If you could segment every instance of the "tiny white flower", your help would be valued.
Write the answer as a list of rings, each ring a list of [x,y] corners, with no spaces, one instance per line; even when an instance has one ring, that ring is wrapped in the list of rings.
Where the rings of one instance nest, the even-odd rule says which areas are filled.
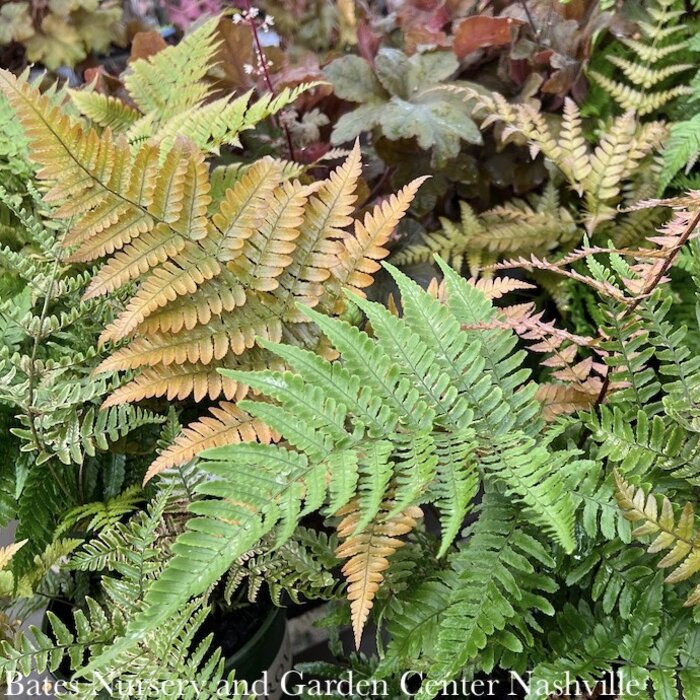
[[[239,24],[243,19],[241,15],[242,14],[236,13],[232,16],[232,20],[234,24]]]
[[[250,64],[244,64],[243,68],[244,72],[248,75],[251,75],[254,71],[254,67]]]
[[[251,7],[247,14],[249,19],[253,19],[256,18],[259,14],[259,9],[255,7]]]

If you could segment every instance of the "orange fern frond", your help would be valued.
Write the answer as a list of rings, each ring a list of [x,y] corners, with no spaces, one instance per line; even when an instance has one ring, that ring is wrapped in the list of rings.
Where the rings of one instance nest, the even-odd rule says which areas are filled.
[[[360,289],[369,285],[387,251],[385,245],[412,200],[422,180],[415,181],[358,220],[353,217],[362,162],[358,144],[326,180],[310,185],[300,183],[298,168],[267,157],[237,170],[212,193],[207,160],[196,143],[179,136],[176,123],[199,104],[197,99],[167,116],[173,105],[161,103],[157,85],[145,72],[156,64],[142,61],[133,87],[140,91],[137,106],[155,108],[159,115],[144,114],[125,135],[114,136],[108,127],[100,131],[87,129],[23,81],[5,72],[0,73],[0,87],[8,96],[28,134],[32,156],[40,165],[39,177],[48,183],[47,200],[56,206],[51,215],[71,220],[66,242],[72,262],[86,262],[108,257],[86,290],[86,298],[107,294],[135,281],[139,285],[112,322],[101,332],[100,344],[127,340],[98,366],[97,372],[135,372],[104,404],[108,406],[155,397],[238,400],[248,390],[216,373],[220,368],[251,368],[263,353],[255,338],[292,343],[331,356],[332,348],[321,340],[320,330],[300,314],[295,305],[300,301],[334,314],[342,310],[343,288]],[[180,58],[196,72],[206,69],[206,57],[192,62],[185,51]],[[248,97],[225,106],[234,115],[246,109]],[[165,129],[160,138],[147,138],[157,126]],[[161,126],[147,122],[152,116]]]
[[[211,409],[211,415],[203,417],[198,421],[185,428],[172,445],[162,452],[150,466],[144,478],[144,484],[165,470],[186,463],[203,450],[223,445],[256,441],[266,445],[279,438],[259,419],[251,416],[231,403],[224,402]]]
[[[423,514],[419,507],[413,506],[390,518],[385,518],[395,504],[388,502],[383,504],[385,520],[378,517],[365,529],[359,533],[355,532],[361,517],[359,502],[355,499],[336,513],[343,518],[337,529],[339,537],[346,539],[336,550],[336,556],[347,560],[343,567],[343,573],[348,582],[348,598],[351,603],[352,624],[356,648],[359,648],[362,634],[377,592],[384,578],[383,573],[389,566],[388,558],[405,543],[398,538],[413,530]]]
[[[535,288],[535,286],[525,281],[507,277],[499,277],[495,278],[482,278],[478,279],[472,278],[468,281],[485,294],[489,299],[493,300],[498,299],[508,293]]]
[[[418,189],[428,177],[422,177],[413,181],[365,214],[364,218],[355,222],[354,235],[345,231],[340,239],[341,249],[337,266],[331,271],[339,287],[344,287],[361,294],[363,289],[370,285],[373,280],[372,276],[380,267],[379,262],[389,254],[385,246],[396,227],[406,212]]]

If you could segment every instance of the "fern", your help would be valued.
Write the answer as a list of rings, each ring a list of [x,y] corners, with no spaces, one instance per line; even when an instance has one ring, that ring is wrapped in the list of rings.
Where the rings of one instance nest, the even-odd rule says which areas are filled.
[[[592,553],[582,560],[578,566],[570,571],[566,579],[567,585],[577,585],[590,591],[591,599],[596,602],[600,601],[604,612],[609,615],[616,610],[623,619],[629,618],[637,603],[642,591],[654,570],[644,564],[642,550],[625,547],[620,550],[620,543],[612,542]]]
[[[153,140],[131,149],[124,137],[84,130],[28,86],[5,73],[4,86],[29,135],[34,157],[43,162],[42,177],[53,183],[46,199],[64,203],[53,213],[57,218],[73,217],[68,244],[81,243],[71,260],[90,260],[106,254],[112,256],[92,280],[85,295],[88,300],[119,289],[136,278],[141,283],[122,311],[100,336],[103,343],[130,340],[99,365],[98,371],[140,370],[132,380],[115,391],[104,404],[105,408],[154,396],[239,399],[246,393],[246,386],[218,375],[217,368],[254,369],[270,364],[270,352],[256,345],[256,336],[312,348],[319,343],[319,333],[305,323],[293,306],[298,300],[336,314],[343,311],[342,290],[366,288],[386,251],[384,246],[414,195],[421,181],[410,183],[398,194],[356,220],[351,217],[360,170],[359,148],[325,181],[312,188],[284,178],[282,165],[268,157],[260,160],[227,190],[209,218],[210,190],[204,157],[191,143],[179,139],[161,162]],[[212,420],[193,426],[171,451],[160,456],[150,476],[164,468],[188,461],[199,449],[237,439],[238,416],[223,406]],[[259,439],[269,441],[269,433],[260,430]],[[75,151],[85,156],[75,160]]]
[[[607,61],[620,71],[625,80],[617,80],[599,71],[592,70],[588,73],[623,110],[632,110],[642,116],[658,111],[677,97],[688,94],[689,88],[684,85],[668,85],[669,79],[690,70],[694,64],[683,62],[682,57],[687,45],[686,28],[681,20],[686,12],[681,3],[671,0],[656,0],[645,5],[646,18],[638,22],[639,33],[638,38],[620,37],[619,41],[629,50],[628,56],[610,54],[606,56]]]
[[[74,611],[72,625],[66,624],[51,611],[47,613],[49,634],[32,626],[25,632],[18,633],[14,640],[0,642],[0,669],[9,678],[34,672],[56,671],[61,664],[67,663],[73,671],[82,669],[86,660],[98,654],[103,647],[111,643],[141,606],[143,592],[162,568],[165,557],[157,539],[164,526],[163,516],[168,500],[167,492],[158,497],[145,512],[136,515],[127,523],[116,523],[102,532],[97,539],[84,545],[72,560],[72,567],[85,571],[105,570],[112,573],[101,580],[108,603],[104,608],[93,599],[87,597],[85,610],[79,608]],[[153,683],[143,687],[148,697],[160,697],[162,684],[182,681],[197,684],[201,697],[215,698],[222,680],[232,681],[232,674],[224,675],[220,650],[209,653],[211,638],[198,642],[195,637],[209,611],[201,599],[188,604],[167,622],[164,636],[143,641],[136,653],[126,655],[112,666],[103,669],[100,676],[93,676],[74,682],[75,697],[90,697],[104,687],[104,683],[113,683],[116,688],[125,688],[147,674]]]
[[[698,539],[695,527],[695,514],[692,505],[687,503],[677,521],[670,501],[666,497],[662,498],[661,512],[659,513],[656,497],[651,493],[648,497],[642,489],[636,489],[625,481],[621,476],[616,475],[617,491],[616,497],[627,518],[633,522],[644,521],[632,534],[636,537],[651,535],[657,536],[647,549],[650,554],[673,548],[657,565],[661,568],[675,567],[665,579],[666,583],[675,583],[689,579],[700,570],[700,555],[698,551]],[[686,607],[700,603],[700,584],[690,594],[685,603]]]
[[[273,602],[281,606],[283,593],[298,605],[303,600],[333,599],[337,586],[335,577],[328,571],[338,565],[335,553],[338,538],[298,527],[293,538],[274,551],[270,551],[266,545],[271,543],[269,539],[241,557],[232,565],[227,574],[224,591],[224,598],[228,604],[237,590],[245,584],[247,591],[247,599],[252,602],[257,599],[262,587],[266,584]]]
[[[452,560],[451,567],[456,575],[449,582],[450,590],[447,596],[445,606],[440,612],[439,631],[434,653],[434,662],[428,672],[428,678],[439,681],[447,681],[461,672],[484,648],[488,641],[493,647],[492,656],[506,649],[517,653],[522,650],[521,636],[529,637],[528,625],[536,626],[529,613],[525,614],[521,606],[550,615],[555,612],[546,597],[554,591],[553,582],[544,574],[535,574],[531,559],[548,568],[555,564],[540,542],[514,521],[500,500],[492,497],[486,500],[479,519],[471,529],[469,537]],[[432,693],[423,691],[418,697],[431,697]]]
[[[687,120],[673,123],[670,128],[670,135],[664,150],[664,169],[660,184],[660,189],[665,189],[682,170],[687,176],[695,164],[700,153],[700,120],[697,116]]]
[[[368,618],[376,592],[383,579],[383,572],[389,565],[388,559],[403,543],[397,538],[410,532],[416,525],[416,520],[422,517],[422,510],[414,505],[392,516],[397,506],[391,500],[382,504],[381,510],[390,514],[383,518],[378,514],[379,522],[364,528],[361,535],[355,534],[359,528],[362,511],[358,502],[351,502],[338,511],[338,515],[344,517],[338,526],[338,535],[346,540],[337,548],[337,556],[348,560],[343,567],[343,573],[348,581],[348,597],[351,603],[353,625],[356,647],[359,647],[363,629]]]
[[[529,103],[510,104],[499,93],[481,94],[470,88],[454,88],[476,102],[477,113],[483,115],[482,129],[498,122],[504,123],[501,138],[506,143],[517,138],[524,138],[529,144],[532,155],[542,152],[544,157],[560,170],[571,188],[582,198],[585,209],[584,224],[589,235],[597,232],[604,223],[615,218],[617,205],[623,201],[634,203],[636,189],[635,182],[648,164],[650,154],[658,150],[666,135],[666,129],[661,122],[640,125],[631,110],[617,117],[602,132],[597,145],[593,148],[586,142],[580,111],[574,102],[567,98],[558,126],[551,125],[537,108]]]
[[[13,214],[13,226],[27,247],[17,253],[14,240],[0,247],[0,269],[11,290],[0,292],[0,315],[5,330],[0,348],[0,362],[3,378],[0,382],[0,404],[8,416],[4,425],[12,452],[2,475],[3,518],[19,518],[18,532],[29,541],[13,562],[14,572],[20,575],[32,566],[32,560],[52,541],[57,525],[70,509],[93,498],[110,498],[120,492],[133,473],[143,469],[128,442],[137,430],[146,449],[149,433],[164,419],[147,410],[124,405],[100,412],[98,407],[115,385],[109,381],[91,381],[90,373],[100,360],[95,345],[101,326],[112,318],[115,299],[80,300],[90,278],[89,272],[79,272],[65,262],[61,244],[66,228],[46,220],[44,207],[30,183],[27,197],[31,210],[2,190],[0,198]]]
[[[568,211],[559,206],[557,191],[550,186],[544,195],[530,203],[520,200],[515,200],[477,216],[467,202],[460,202],[461,218],[459,226],[444,217],[440,219],[443,228],[442,232],[431,234],[423,244],[408,246],[392,256],[392,262],[399,266],[431,261],[434,255],[439,254],[459,271],[467,261],[470,273],[476,274],[479,267],[494,261],[499,255],[541,253],[578,238],[577,228]]]
[[[205,22],[176,45],[167,47],[148,58],[133,61],[124,81],[131,103],[90,90],[70,91],[71,99],[80,111],[97,127],[108,128],[115,133],[125,135],[130,143],[137,145],[150,139],[159,144],[162,157],[171,150],[179,135],[184,135],[205,153],[218,153],[221,147],[227,145],[240,146],[240,133],[254,128],[261,122],[293,102],[313,84],[302,84],[295,88],[285,88],[277,95],[267,95],[252,103],[250,92],[233,100],[227,97],[217,97],[208,74],[216,60],[221,41],[218,24],[229,20],[216,17]]]
[[[412,529],[418,504],[433,501],[443,512],[445,538],[440,549],[445,553],[478,488],[478,473],[489,488],[502,489],[524,505],[523,517],[542,524],[553,541],[570,551],[573,547],[573,502],[562,490],[563,473],[576,481],[583,465],[574,459],[575,453],[551,451],[543,444],[533,465],[531,442],[516,426],[536,436],[541,427],[531,389],[522,385],[528,374],[517,369],[518,355],[510,356],[512,344],[509,332],[482,333],[458,329],[475,313],[485,318],[494,311],[484,295],[443,265],[449,296],[445,307],[393,268],[389,268],[403,291],[405,318],[397,318],[380,306],[352,296],[372,320],[375,339],[345,323],[305,307],[305,313],[315,321],[340,353],[343,362],[330,363],[308,350],[264,341],[264,346],[284,358],[299,374],[286,372],[228,373],[235,379],[269,395],[276,403],[246,400],[239,407],[260,419],[286,439],[277,446],[246,442],[208,450],[200,467],[213,477],[196,488],[202,498],[189,505],[194,517],[174,547],[176,558],[150,590],[148,611],[132,626],[125,640],[109,650],[107,659],[148,630],[174,606],[219,578],[236,559],[255,547],[261,537],[273,536],[278,546],[290,539],[300,518],[325,506],[329,514],[340,512],[348,516],[340,527],[344,542],[337,553],[351,558],[346,570],[351,582],[372,581],[365,589],[351,588],[355,629],[358,637],[385,567],[384,559],[399,545],[390,538]],[[475,460],[472,477],[455,480],[453,475],[465,453]],[[374,553],[372,532],[389,539]],[[408,438],[426,445],[413,452],[405,450]],[[475,442],[476,452],[462,450],[465,437]],[[494,446],[494,425],[501,429],[500,441]],[[456,447],[454,465],[443,460]],[[427,343],[436,333],[443,343]],[[438,448],[443,458],[434,462]]]

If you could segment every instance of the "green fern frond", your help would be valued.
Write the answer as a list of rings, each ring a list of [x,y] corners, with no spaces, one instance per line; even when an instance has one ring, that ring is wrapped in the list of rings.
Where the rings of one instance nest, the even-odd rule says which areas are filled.
[[[500,255],[525,255],[544,252],[577,239],[579,235],[575,223],[567,210],[559,205],[555,187],[549,186],[541,197],[531,198],[530,202],[515,199],[503,205],[477,215],[466,202],[460,202],[461,217],[459,224],[441,217],[442,231],[429,234],[423,243],[408,246],[391,257],[392,262],[397,265],[407,265],[432,261],[435,254],[439,255],[457,270],[462,270],[465,261],[488,258],[496,259]],[[470,264],[470,272],[477,273]]]
[[[612,79],[596,71],[590,71],[589,75],[605,89],[619,104],[622,109],[635,111],[638,115],[643,116],[650,114],[660,109],[672,100],[682,96],[691,94],[691,90],[687,86],[681,85],[659,91],[648,93]]]
[[[615,464],[622,474],[646,474],[658,468],[668,471],[678,478],[685,478],[691,483],[696,483],[698,478],[692,466],[700,449],[700,442],[696,437],[687,435],[678,424],[667,425],[661,416],[650,416],[643,410],[638,411],[633,422],[621,408],[601,406],[597,415],[592,413],[585,419],[590,427],[593,439],[599,444],[597,455]]]
[[[199,104],[209,92],[209,86],[202,80],[212,64],[219,42],[216,36],[218,18],[212,18],[188,35],[178,45],[168,47],[148,58],[135,61],[130,65],[130,72],[125,78],[125,84],[132,98],[143,114],[154,113],[158,115],[159,121],[163,122],[195,105]]]
[[[644,554],[641,549],[621,546],[619,542],[612,542],[591,553],[569,572],[566,579],[567,586],[576,585],[585,590],[590,590],[591,599],[595,602],[600,602],[606,615],[616,611],[624,619],[628,619],[632,613],[642,592],[646,588],[654,574],[653,569],[644,563]]]
[[[95,502],[79,506],[68,511],[57,528],[55,536],[58,537],[69,531],[81,522],[88,521],[84,525],[84,531],[89,532],[99,531],[117,523],[126,515],[134,511],[139,503],[143,502],[144,498],[138,487],[133,486],[127,489],[122,493],[104,502]]]
[[[524,605],[529,610],[536,610],[546,615],[554,615],[554,609],[546,596],[555,590],[556,584],[544,574],[536,574],[532,561],[536,561],[538,566],[551,567],[555,564],[546,549],[536,538],[519,527],[498,498],[487,498],[478,521],[470,528],[468,541],[453,558],[452,567],[455,572],[445,606],[438,614],[439,631],[435,649],[435,661],[428,671],[428,678],[433,681],[449,680],[457,675],[476,657],[489,641],[516,653],[523,650],[522,634],[527,635],[527,627],[532,618],[518,620]],[[423,698],[432,697],[434,693],[422,691],[416,697]]]
[[[84,89],[70,91],[71,98],[81,113],[97,125],[104,128],[109,128],[116,133],[122,133],[128,131],[141,116],[140,112],[119,99]]]
[[[306,308],[304,312],[316,322],[339,352],[343,362],[327,362],[308,350],[264,342],[264,346],[284,358],[298,372],[226,372],[232,378],[268,395],[275,402],[245,401],[240,408],[265,421],[287,441],[276,446],[247,442],[207,451],[199,467],[211,477],[197,487],[198,499],[191,502],[188,529],[173,546],[176,558],[149,590],[147,611],[130,628],[128,636],[107,654],[118,653],[181,601],[199,593],[225,573],[233,561],[255,548],[262,537],[271,537],[279,548],[291,537],[300,518],[329,504],[334,509],[352,507],[353,538],[385,527],[393,533],[392,518],[404,517],[419,502],[434,502],[444,511],[442,552],[446,552],[469,506],[469,494],[477,494],[479,471],[489,486],[501,485],[525,506],[522,516],[539,524],[566,550],[573,549],[573,502],[564,489],[564,474],[583,473],[572,453],[554,452],[518,431],[509,433],[517,424],[535,436],[540,425],[531,387],[522,386],[528,373],[517,368],[521,355],[512,355],[514,339],[508,331],[461,330],[461,326],[483,322],[497,313],[485,296],[441,262],[445,270],[450,302],[445,307],[393,268],[389,267],[404,294],[405,319],[394,317],[379,305],[351,297],[372,319],[374,338],[345,323]],[[371,600],[353,599],[360,623],[369,611]],[[407,477],[404,461],[417,467],[419,489]],[[494,434],[499,431],[502,451],[494,450]],[[474,468],[461,465],[462,457],[475,460]],[[409,438],[426,446],[408,449]],[[485,425],[472,424],[481,415]],[[452,452],[454,462],[443,459]]]
[[[264,540],[259,547],[244,555],[230,568],[226,578],[224,598],[228,602],[239,587],[246,585],[248,601],[256,600],[262,586],[266,585],[274,603],[281,606],[283,593],[299,604],[304,600],[330,599],[335,593],[337,581],[329,571],[339,563],[334,553],[337,547],[337,538],[300,527],[294,537],[272,552],[269,547],[273,542]]]
[[[573,453],[551,453],[523,435],[516,435],[508,442],[498,445],[491,456],[484,459],[483,465],[506,484],[506,494],[523,503],[529,513],[529,517],[543,527],[545,531],[553,535],[566,551],[570,553],[575,548],[574,527],[574,508],[571,498],[558,474],[562,467],[573,458]]]
[[[694,165],[700,155],[700,116],[694,116],[690,120],[673,123],[670,128],[670,137],[666,143],[663,155],[664,159],[664,166],[659,188],[665,189],[678,173],[682,171],[687,175]]]
[[[606,61],[621,71],[624,80],[617,80],[597,70],[588,71],[591,78],[624,110],[631,110],[642,116],[656,112],[673,100],[691,92],[686,84],[673,85],[671,79],[693,68],[693,64],[683,60],[685,51],[690,47],[686,38],[690,30],[683,20],[685,13],[681,3],[668,0],[654,0],[644,5],[644,15],[637,23],[638,31],[634,37],[623,37],[619,40],[630,52],[625,56],[610,54],[605,56]]]

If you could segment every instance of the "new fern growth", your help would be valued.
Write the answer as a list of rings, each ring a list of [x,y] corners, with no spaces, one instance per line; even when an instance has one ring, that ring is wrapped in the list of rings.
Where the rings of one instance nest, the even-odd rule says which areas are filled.
[[[162,157],[170,150],[178,135],[184,135],[205,153],[216,153],[225,145],[240,145],[239,136],[269,116],[278,112],[293,101],[312,85],[303,84],[293,89],[284,89],[277,95],[267,94],[251,104],[251,92],[232,100],[229,96],[218,98],[214,80],[208,75],[217,63],[217,52],[222,43],[217,29],[220,22],[229,21],[217,17],[207,21],[176,45],[168,47],[148,58],[133,61],[124,79],[129,101],[101,94],[88,89],[70,91],[73,104],[97,127],[110,129],[113,134],[123,134],[131,145],[137,146],[149,140],[159,145]]]

